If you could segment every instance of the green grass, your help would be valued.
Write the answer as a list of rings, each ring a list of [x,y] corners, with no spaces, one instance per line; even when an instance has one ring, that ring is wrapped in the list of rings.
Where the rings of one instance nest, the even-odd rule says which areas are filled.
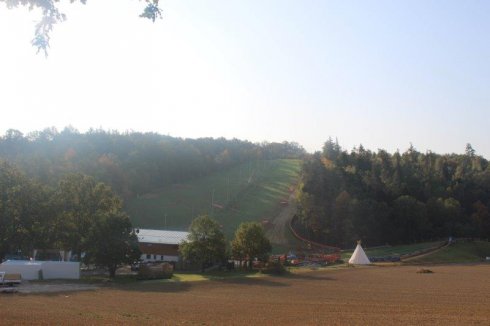
[[[157,283],[180,282],[193,282],[213,280],[219,280],[239,278],[248,278],[261,277],[266,275],[262,274],[257,271],[243,271],[239,270],[237,271],[228,272],[220,271],[216,271],[205,273],[181,272],[177,272],[173,274],[172,278],[168,279],[140,280],[135,276],[122,276],[115,279],[115,284],[128,284],[140,282],[145,283]]]
[[[472,242],[458,242],[452,245],[442,249],[432,254],[422,257],[418,259],[414,259],[411,263],[435,264],[444,263],[467,263],[480,262],[485,257],[490,256],[490,242],[476,241]]]
[[[247,163],[181,184],[168,185],[157,192],[140,196],[127,203],[126,208],[135,227],[163,229],[186,230],[195,217],[204,213],[217,219],[222,226],[226,236],[231,237],[239,224],[245,221],[260,221],[266,219],[270,219],[280,212],[280,200],[287,200],[291,189],[298,183],[301,160],[294,160],[282,159],[280,160],[263,160]],[[212,198],[214,203],[222,206],[223,208],[212,207]]]
[[[397,256],[414,253],[414,252],[428,249],[437,246],[441,244],[441,242],[426,242],[414,244],[393,246],[380,248],[370,249],[365,249],[366,254],[371,257],[382,256]],[[341,255],[342,259],[346,260],[350,258],[354,250],[350,250],[348,251],[343,251]]]
[[[204,273],[200,274],[192,273],[175,273],[170,281],[183,282],[188,282],[210,280],[216,280],[238,278],[247,278],[260,277],[265,275],[255,271],[242,271],[224,272],[216,271],[218,272]]]
[[[179,282],[193,282],[211,280],[219,280],[239,278],[248,278],[261,277],[266,275],[256,270],[249,271],[243,270],[237,270],[233,271],[215,271],[203,273],[191,272],[177,272],[173,274],[172,278],[168,279],[153,279],[151,280],[139,279],[137,275],[118,275],[113,280],[106,275],[97,275],[83,276],[78,280],[59,280],[63,283],[86,284],[92,284],[103,285],[107,284],[120,285],[129,285],[141,283],[156,283]],[[43,284],[44,283],[48,284],[58,280],[44,280],[38,281],[32,281],[30,282]]]

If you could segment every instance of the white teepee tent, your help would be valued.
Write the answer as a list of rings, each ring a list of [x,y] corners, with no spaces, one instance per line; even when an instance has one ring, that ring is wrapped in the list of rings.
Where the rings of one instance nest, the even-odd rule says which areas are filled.
[[[357,244],[357,246],[350,259],[349,260],[349,264],[360,265],[364,265],[369,264],[371,263],[368,258],[363,249],[361,246],[361,241],[359,240]]]

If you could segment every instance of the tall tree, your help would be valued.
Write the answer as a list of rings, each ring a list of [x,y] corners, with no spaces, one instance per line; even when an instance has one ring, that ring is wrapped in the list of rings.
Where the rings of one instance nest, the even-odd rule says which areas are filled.
[[[249,261],[248,267],[252,268],[252,261],[255,257],[260,260],[265,261],[272,248],[269,240],[268,240],[262,227],[258,222],[248,222],[246,223],[241,223],[236,231],[235,236],[231,243],[232,256],[241,261],[245,259]]]
[[[5,162],[0,161],[0,262],[7,253],[19,253],[25,256],[29,255],[35,247],[42,248],[48,247],[52,236],[50,228],[52,215],[49,209],[49,200],[50,194],[49,190],[41,185],[30,180],[14,167]]]
[[[115,277],[117,268],[123,265],[134,263],[140,256],[140,252],[138,246],[138,240],[130,221],[127,215],[121,212],[109,212],[101,213],[92,226],[87,236],[86,249],[84,260],[85,263],[90,264],[90,263],[107,268],[111,278]]]
[[[122,202],[112,191],[107,185],[95,181],[95,179],[89,176],[80,174],[69,175],[62,179],[55,194],[55,201],[59,211],[59,215],[57,219],[56,227],[60,242],[65,248],[74,251],[80,260],[82,252],[86,251],[91,242],[88,239],[91,229],[100,219],[107,215],[120,213],[122,209]]]
[[[393,202],[393,211],[392,220],[394,228],[398,232],[391,234],[395,236],[391,241],[400,243],[413,242],[427,238],[427,232],[429,231],[429,227],[426,208],[425,204],[408,195],[405,195],[400,197]]]
[[[193,220],[189,229],[190,233],[188,239],[181,244],[179,249],[184,260],[201,266],[201,270],[204,271],[206,265],[223,262],[225,257],[226,247],[225,238],[220,226],[217,221],[205,215],[204,216],[200,216]]]

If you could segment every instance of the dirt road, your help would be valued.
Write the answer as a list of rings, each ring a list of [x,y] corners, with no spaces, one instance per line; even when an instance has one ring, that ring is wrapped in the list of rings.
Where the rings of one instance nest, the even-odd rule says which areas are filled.
[[[268,238],[272,244],[283,246],[289,246],[294,247],[297,243],[291,236],[287,236],[290,234],[289,223],[295,214],[297,209],[296,194],[294,190],[290,195],[288,199],[288,206],[284,207],[279,214],[274,217],[271,221],[271,226],[266,233]]]
[[[419,259],[433,254],[442,250],[446,248],[451,244],[449,243],[447,243],[447,244],[441,247],[430,251],[425,253],[407,258],[405,258],[401,261],[406,262],[415,261]]]

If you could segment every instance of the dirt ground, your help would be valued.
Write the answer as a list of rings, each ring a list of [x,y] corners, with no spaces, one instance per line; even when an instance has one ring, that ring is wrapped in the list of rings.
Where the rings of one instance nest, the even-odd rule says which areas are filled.
[[[433,274],[416,274],[418,267],[406,266],[350,268],[336,270],[320,270],[283,277],[268,277],[215,281],[121,285],[89,291],[41,294],[11,294],[0,295],[0,324],[103,324],[234,325],[238,324],[259,325],[470,325],[490,325],[490,265],[429,266]]]

